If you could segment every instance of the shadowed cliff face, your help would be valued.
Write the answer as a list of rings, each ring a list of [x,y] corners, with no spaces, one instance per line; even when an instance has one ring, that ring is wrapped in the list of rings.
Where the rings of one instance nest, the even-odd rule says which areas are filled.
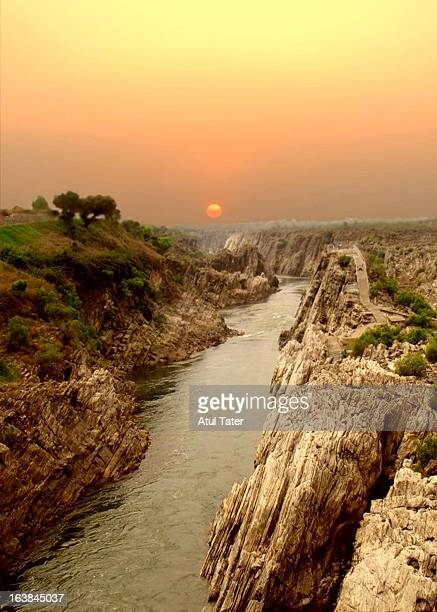
[[[386,493],[387,486],[404,457],[413,451],[400,433],[314,432],[281,432],[280,418],[274,430],[262,434],[255,462],[255,471],[247,480],[235,485],[217,513],[210,532],[209,549],[201,574],[211,581],[209,598],[216,611],[306,610],[334,610],[342,580],[352,561],[355,533],[373,497]],[[273,388],[285,390],[289,385],[312,384],[380,385],[400,382],[400,378],[381,362],[371,359],[339,358],[332,350],[332,341],[338,341],[337,332],[346,335],[368,320],[367,304],[361,304],[359,291],[348,291],[356,276],[354,260],[345,268],[339,265],[338,254],[332,253],[320,262],[300,307],[294,326],[287,337],[282,338],[282,351],[272,379]],[[416,501],[422,513],[419,523],[410,522],[405,526],[427,573],[400,594],[395,608],[389,605],[396,587],[413,568],[405,569],[406,557],[396,557],[396,545],[387,545],[387,555],[376,559],[381,569],[372,570],[372,557],[366,558],[366,546],[357,558],[357,570],[347,579],[338,610],[378,610],[383,600],[383,610],[434,609],[437,592],[431,574],[437,570],[435,557],[431,557],[425,540],[429,522],[435,520],[436,478],[428,482],[431,506],[425,498]],[[370,607],[359,608],[359,574],[367,572],[366,582],[372,590],[366,595]],[[406,536],[397,540],[396,528],[387,527],[383,541],[406,543]],[[391,587],[384,587],[384,559],[390,559]],[[361,532],[358,538],[372,538],[369,526]],[[418,607],[404,607],[412,600],[419,602]],[[398,510],[398,523],[405,512],[401,506]],[[366,398],[365,409],[371,409]],[[433,538],[437,536],[433,526]]]

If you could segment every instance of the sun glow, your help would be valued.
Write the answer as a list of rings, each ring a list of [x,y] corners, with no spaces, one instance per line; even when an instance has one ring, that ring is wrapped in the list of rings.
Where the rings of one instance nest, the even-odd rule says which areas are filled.
[[[223,211],[222,207],[220,204],[216,203],[210,203],[207,207],[206,212],[209,218],[216,219],[218,218],[222,215]]]

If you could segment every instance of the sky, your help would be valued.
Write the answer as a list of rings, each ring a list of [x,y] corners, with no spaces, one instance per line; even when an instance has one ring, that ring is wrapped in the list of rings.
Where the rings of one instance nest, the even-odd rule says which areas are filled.
[[[117,201],[124,217],[155,224],[223,223],[280,219],[320,219],[436,216],[437,206],[437,4],[436,0],[250,0],[73,0],[1,0],[1,207],[27,206],[38,193],[50,199],[57,193],[71,189],[82,195],[97,193],[111,194]],[[205,211],[209,202],[219,202],[223,208],[221,220],[208,220]]]

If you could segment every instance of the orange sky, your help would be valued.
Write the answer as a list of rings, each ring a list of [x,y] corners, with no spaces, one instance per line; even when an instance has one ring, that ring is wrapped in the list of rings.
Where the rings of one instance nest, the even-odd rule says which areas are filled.
[[[208,201],[223,203],[222,222],[286,218],[317,219],[435,215],[437,208],[437,1],[429,0],[240,1],[160,0],[1,0],[1,25],[2,29],[1,206],[28,205],[37,193],[50,197],[69,188],[83,194],[102,192],[114,195],[125,216],[151,223],[194,223],[206,221],[205,210]]]

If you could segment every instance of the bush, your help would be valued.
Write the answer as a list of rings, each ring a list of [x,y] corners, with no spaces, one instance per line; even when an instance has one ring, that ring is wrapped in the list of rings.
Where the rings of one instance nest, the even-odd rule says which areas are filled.
[[[418,444],[416,451],[416,455],[419,463],[423,470],[426,468],[430,461],[437,460],[437,436],[432,434],[428,434],[423,441]]]
[[[415,345],[421,343],[419,342],[425,341],[428,337],[428,333],[424,329],[416,327],[408,331],[407,333],[403,334],[403,339],[408,342]]]
[[[24,249],[16,247],[5,247],[0,250],[0,259],[6,263],[20,269],[24,269],[28,267],[30,263],[30,260],[28,251]]]
[[[436,363],[437,361],[437,337],[436,339],[435,337],[430,340],[426,346],[425,350],[425,354],[428,361],[432,363]]]
[[[407,324],[410,325],[422,328],[430,328],[432,319],[426,312],[421,312],[417,314],[415,313],[409,316],[407,320]]]
[[[182,285],[184,284],[184,278],[183,274],[179,273],[175,273],[174,276],[174,281],[179,284]]]
[[[405,290],[398,293],[395,300],[395,303],[398,304],[402,305],[409,308],[414,301],[417,296],[415,293],[409,290]]]
[[[15,351],[20,349],[22,347],[30,345],[30,341],[28,328],[25,322],[22,318],[18,316],[14,316],[9,320],[8,325],[8,338],[7,340],[8,348]]]
[[[42,342],[39,349],[35,355],[35,360],[39,367],[39,374],[45,376],[53,375],[56,371],[56,367],[61,360],[63,360],[64,356],[61,350],[59,343]]]
[[[42,196],[38,196],[32,203],[32,209],[36,211],[48,211],[49,209],[49,205],[47,200]]]
[[[3,382],[8,382],[13,380],[16,376],[16,374],[14,368],[7,363],[7,362],[2,359],[0,359],[0,381]]]
[[[80,298],[77,293],[75,286],[72,283],[63,287],[62,290],[65,302],[68,306],[76,310],[80,310],[82,306],[82,302]]]
[[[376,346],[379,344],[383,344],[388,347],[392,346],[393,342],[401,337],[401,330],[399,326],[381,325],[367,330],[353,343],[352,350],[353,356],[361,356],[367,346],[372,345]]]
[[[49,317],[55,319],[70,319],[74,318],[77,314],[76,310],[72,307],[63,305],[60,301],[56,302],[51,302],[46,304],[44,308],[44,313]]]
[[[348,267],[351,261],[351,257],[343,254],[344,255],[339,256],[338,261],[339,265],[343,268],[344,268]]]
[[[403,357],[396,362],[395,367],[396,372],[401,376],[410,376],[421,377],[425,374],[428,364],[425,358],[422,354],[418,353],[409,353]]]
[[[168,237],[160,237],[156,239],[156,244],[158,251],[162,254],[166,253],[171,247],[173,243],[172,239]]]
[[[15,295],[20,296],[26,291],[27,287],[27,281],[22,279],[18,279],[11,284],[11,290]]]

